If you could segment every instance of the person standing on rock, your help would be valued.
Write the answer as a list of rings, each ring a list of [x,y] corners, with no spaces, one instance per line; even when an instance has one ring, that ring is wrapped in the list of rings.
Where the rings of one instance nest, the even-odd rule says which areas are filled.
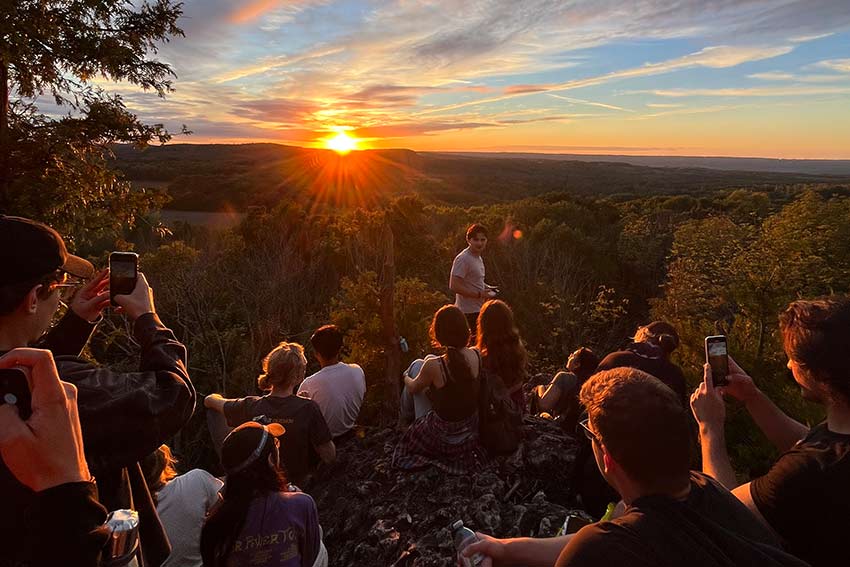
[[[672,390],[647,373],[631,368],[619,368],[594,375],[582,387],[580,397],[588,412],[588,418],[580,423],[580,428],[592,443],[594,456],[603,476],[623,497],[624,511],[614,519],[585,526],[575,534],[543,539],[521,538],[500,540],[479,533],[481,540],[463,549],[465,557],[480,553],[487,556],[481,567],[496,565],[650,567],[685,565],[692,567],[711,567],[744,565],[762,567],[804,567],[805,563],[782,551],[776,535],[715,479],[702,473],[689,471],[690,457],[689,415]]]
[[[467,319],[468,325],[473,334],[471,338],[474,343],[478,316],[485,301],[494,297],[498,294],[498,288],[485,283],[485,268],[482,256],[488,240],[487,230],[483,225],[475,223],[468,227],[466,234],[467,247],[456,256],[452,265],[449,284],[450,290],[456,293],[455,306],[463,312]]]

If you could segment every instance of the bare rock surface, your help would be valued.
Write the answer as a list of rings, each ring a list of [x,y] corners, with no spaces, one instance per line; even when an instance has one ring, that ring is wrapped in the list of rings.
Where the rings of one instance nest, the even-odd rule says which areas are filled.
[[[555,535],[570,510],[566,507],[569,477],[576,450],[575,440],[550,421],[534,417],[524,419],[525,439],[519,450],[511,456],[492,459],[472,476],[453,476],[432,468],[411,472],[395,471],[390,466],[392,454],[401,433],[391,429],[365,428],[358,431],[358,436],[340,445],[336,462],[320,470],[307,490],[316,501],[332,566],[391,566],[432,567],[457,565],[449,525],[460,518],[471,529],[503,537]]]

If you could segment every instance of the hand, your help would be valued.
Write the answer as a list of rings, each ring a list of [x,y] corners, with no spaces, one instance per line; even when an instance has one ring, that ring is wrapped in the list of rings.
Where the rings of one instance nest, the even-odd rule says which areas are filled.
[[[75,314],[86,321],[91,322],[97,320],[104,308],[108,306],[110,302],[108,286],[109,281],[108,270],[105,269],[100,271],[80,288],[71,300],[70,307]]]
[[[73,385],[61,382],[51,352],[44,350],[22,348],[12,350],[0,358],[0,368],[22,367],[29,371],[29,380],[32,397],[32,414],[27,421],[20,420],[16,406],[8,404],[0,405],[0,454],[7,467],[20,482],[37,492],[67,483],[91,481],[91,476],[84,455],[82,436],[77,409],[76,389]]]
[[[711,368],[709,364],[704,364],[704,380],[691,396],[690,403],[693,414],[698,423],[702,426],[711,429],[722,428],[724,424],[726,411],[722,388],[715,388],[713,384],[713,380]]]
[[[476,553],[481,553],[484,558],[479,567],[493,567],[500,564],[499,562],[508,560],[508,556],[504,540],[500,540],[479,532],[475,532],[480,540],[469,545],[461,552],[464,557],[470,557]]]
[[[116,295],[114,298],[115,303],[119,305],[120,309],[116,311],[125,313],[134,321],[144,314],[151,313],[155,313],[155,309],[153,295],[153,291],[150,287],[143,273],[139,272],[136,285],[132,293],[127,295]]]
[[[723,387],[724,392],[745,403],[753,399],[758,395],[760,391],[755,385],[751,377],[730,357],[728,357],[730,374],[727,376],[728,384]]]

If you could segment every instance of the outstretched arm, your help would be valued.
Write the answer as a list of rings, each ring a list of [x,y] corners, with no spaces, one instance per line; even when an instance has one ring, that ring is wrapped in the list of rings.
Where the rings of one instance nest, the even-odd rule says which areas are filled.
[[[754,421],[761,430],[776,447],[783,452],[789,449],[798,441],[808,434],[809,428],[790,417],[774,404],[760,389],[756,387],[751,377],[729,357],[731,373],[728,377],[729,384],[723,388],[725,392],[743,402]]]
[[[529,538],[497,539],[482,533],[476,533],[481,540],[472,544],[463,550],[463,556],[470,557],[476,553],[482,553],[485,557],[480,567],[491,567],[513,565],[521,565],[529,567],[552,567],[556,562],[561,552],[571,539],[574,534],[548,538]]]

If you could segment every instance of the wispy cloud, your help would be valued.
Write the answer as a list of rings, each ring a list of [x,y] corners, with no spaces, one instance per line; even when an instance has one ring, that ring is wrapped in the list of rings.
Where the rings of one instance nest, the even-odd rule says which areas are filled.
[[[843,73],[850,73],[850,58],[845,59],[836,59],[821,61],[815,64],[815,66],[824,68]]]
[[[575,98],[549,93],[548,96],[573,103],[580,104],[624,112],[634,112],[633,110],[614,105]]]
[[[825,86],[820,87],[812,86],[792,86],[782,87],[771,87],[733,88],[701,89],[665,89],[630,91],[631,94],[652,94],[656,96],[679,98],[680,97],[783,97],[846,94],[850,93],[850,86],[845,87],[835,86],[837,87]]]
[[[609,73],[593,77],[552,84],[525,85],[519,90],[508,90],[500,96],[449,105],[439,108],[425,110],[419,114],[428,114],[502,101],[512,98],[545,92],[564,91],[603,84],[608,82],[657,75],[695,67],[722,68],[733,67],[744,63],[777,57],[791,52],[794,48],[790,46],[767,47],[763,46],[713,46],[685,56],[657,63],[649,63],[642,66]]]

